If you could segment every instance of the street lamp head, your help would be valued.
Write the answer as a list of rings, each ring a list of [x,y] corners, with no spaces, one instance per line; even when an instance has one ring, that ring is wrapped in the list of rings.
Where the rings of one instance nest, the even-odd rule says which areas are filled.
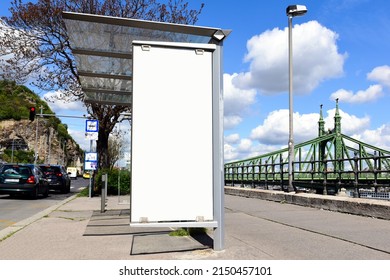
[[[307,11],[307,9],[305,5],[291,5],[286,8],[286,12],[287,16],[291,17],[300,16],[304,15]]]

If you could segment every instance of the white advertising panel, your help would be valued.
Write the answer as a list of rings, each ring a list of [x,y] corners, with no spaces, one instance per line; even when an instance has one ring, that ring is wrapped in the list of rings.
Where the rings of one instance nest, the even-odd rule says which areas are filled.
[[[131,223],[179,221],[213,221],[213,135],[212,118],[213,114],[212,105],[212,58],[215,45],[144,42],[133,42],[133,87],[132,132]]]

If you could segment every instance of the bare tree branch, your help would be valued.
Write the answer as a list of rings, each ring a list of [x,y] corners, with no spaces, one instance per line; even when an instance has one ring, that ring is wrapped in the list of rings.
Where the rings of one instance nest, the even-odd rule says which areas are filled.
[[[65,101],[83,100],[83,95],[75,63],[70,46],[65,26],[62,17],[62,11],[66,11],[159,21],[186,24],[195,24],[204,6],[202,3],[199,10],[189,10],[188,3],[181,0],[170,0],[160,3],[155,0],[38,0],[33,3],[20,0],[12,0],[10,10],[11,16],[2,18],[6,25],[0,25],[0,73],[4,78],[14,80],[20,83],[24,83],[29,79],[33,78],[35,86],[46,91],[54,91],[59,90],[63,93],[60,97]],[[99,139],[97,145],[99,157],[99,167],[108,167],[108,138],[122,112],[129,110],[127,106],[86,104],[88,112],[95,118],[99,120]]]

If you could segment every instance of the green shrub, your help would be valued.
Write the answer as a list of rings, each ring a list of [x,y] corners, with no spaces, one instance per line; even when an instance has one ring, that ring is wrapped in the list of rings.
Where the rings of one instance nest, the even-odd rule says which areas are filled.
[[[7,162],[20,163],[33,163],[34,161],[34,151],[30,151],[16,150],[13,151],[7,148],[1,156],[1,159]]]
[[[130,173],[128,170],[108,169],[103,169],[98,171],[95,178],[95,193],[100,195],[102,186],[102,181],[101,179],[103,174],[108,174],[107,194],[112,195],[117,195],[118,193],[118,185],[120,188],[120,194],[122,195],[129,194],[130,192]]]

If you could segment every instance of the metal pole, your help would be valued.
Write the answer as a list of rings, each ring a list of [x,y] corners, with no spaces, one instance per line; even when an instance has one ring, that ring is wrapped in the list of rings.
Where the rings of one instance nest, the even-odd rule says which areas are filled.
[[[294,154],[293,119],[293,73],[292,50],[292,18],[293,18],[290,14],[288,17],[288,37],[289,59],[289,134],[288,149],[289,153],[288,157],[288,174],[289,184],[287,189],[287,193],[291,189],[293,189],[293,168]]]
[[[214,228],[214,236],[213,249],[216,251],[222,251],[225,247],[225,230],[224,207],[224,184],[223,141],[223,81],[222,76],[223,48],[223,44],[221,41],[217,46],[213,56],[213,132],[213,194],[214,194],[213,198],[214,218],[218,223],[218,227]]]
[[[62,163],[65,167],[65,160],[66,156],[65,152],[66,146],[66,138],[63,143],[63,159]]]
[[[102,180],[101,197],[101,213],[104,213],[105,211],[106,200],[107,192],[107,184],[108,178],[107,174],[103,174],[102,176]]]
[[[50,164],[51,150],[51,127],[49,127],[49,132],[48,147],[48,156],[47,163]]]
[[[118,136],[119,141],[118,144],[118,149],[119,157],[117,162],[118,174],[118,203],[120,203],[120,178],[121,172],[119,164],[119,159],[121,156],[121,140]],[[118,129],[119,133],[121,132],[120,129],[120,124],[123,119],[119,122],[118,123]]]
[[[14,160],[14,137],[12,140],[12,152],[11,161],[13,164]]]
[[[89,186],[89,198],[93,197],[92,196],[92,171],[90,171]],[[93,140],[90,140],[90,152],[92,152],[92,146]]]
[[[35,151],[34,160],[34,164],[36,164],[37,163],[38,151],[37,152],[38,148],[38,134],[39,120],[37,116],[36,119],[36,132],[35,147],[34,146]],[[41,115],[42,113],[42,106],[41,108]]]

